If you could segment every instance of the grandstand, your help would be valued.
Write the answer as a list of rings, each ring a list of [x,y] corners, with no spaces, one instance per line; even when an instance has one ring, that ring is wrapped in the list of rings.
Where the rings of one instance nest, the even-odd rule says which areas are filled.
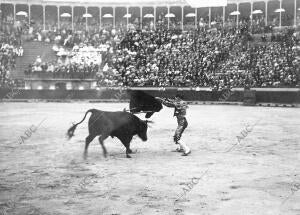
[[[95,0],[83,1],[67,0],[25,1],[19,0],[11,1],[3,0],[1,4],[1,48],[2,54],[1,87],[10,86],[15,78],[27,89],[55,89],[57,82],[74,90],[87,88],[74,83],[89,81],[92,88],[101,87],[207,87],[216,90],[240,87],[299,87],[299,0],[264,1],[224,0],[207,1],[183,0],[156,1],[150,0],[139,1],[133,0],[101,1]],[[44,79],[49,84],[43,84]]]

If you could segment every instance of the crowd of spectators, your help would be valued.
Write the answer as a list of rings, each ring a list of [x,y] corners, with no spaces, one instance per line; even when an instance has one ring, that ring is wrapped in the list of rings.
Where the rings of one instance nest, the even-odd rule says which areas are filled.
[[[209,87],[216,89],[251,86],[252,87],[271,87],[296,86],[299,80],[299,74],[300,62],[297,58],[299,49],[296,47],[299,43],[294,35],[290,32],[284,34],[271,42],[261,44],[249,43],[249,35],[242,25],[240,29],[201,29],[184,32],[180,32],[173,30],[159,29],[155,31],[132,31],[127,33],[117,48],[116,52],[106,61],[108,68],[102,73],[98,74],[100,86],[157,86],[161,87],[165,86],[188,87]]]
[[[14,34],[9,34],[5,33],[2,31],[0,31],[0,88],[6,88],[13,87],[14,85],[14,81],[10,78],[10,74],[13,69],[15,68],[16,64],[16,58],[17,56],[21,56],[23,55],[23,51],[22,47],[20,47],[17,39]]]
[[[58,61],[45,63],[35,62],[26,70],[26,74],[57,78],[93,78],[97,73],[98,84],[104,86],[190,86],[211,87],[215,89],[234,87],[241,87],[247,85],[254,87],[276,86],[295,86],[298,82],[298,71],[299,61],[295,59],[297,50],[291,48],[297,45],[295,40],[292,44],[280,43],[276,44],[270,43],[259,46],[249,47],[248,43],[249,37],[249,32],[256,33],[265,33],[272,32],[272,26],[276,25],[276,18],[267,29],[264,24],[265,20],[260,16],[254,17],[251,25],[249,18],[241,19],[237,30],[235,19],[228,19],[224,27],[221,21],[221,17],[212,25],[213,29],[208,29],[207,20],[201,19],[197,30],[185,27],[190,30],[182,32],[175,27],[180,27],[181,23],[176,19],[172,19],[169,30],[167,30],[167,20],[160,15],[155,30],[151,22],[141,30],[137,29],[138,23],[127,31],[123,28],[115,29],[108,28],[100,30],[96,28],[90,32],[80,31],[72,32],[69,27],[59,30],[55,28],[51,31],[41,32],[41,28],[33,33],[34,39],[54,43],[54,50],[59,56]],[[83,52],[79,49],[92,48],[99,50],[96,52]],[[288,51],[291,56],[288,60],[284,56]],[[100,66],[102,60],[103,62],[104,68]],[[280,37],[277,41],[284,41]],[[100,58],[100,62],[94,61]]]
[[[73,33],[70,31],[62,30],[60,34],[55,35],[54,40],[53,50],[57,56],[57,60],[52,62],[40,62],[39,58],[32,64],[29,67],[25,72],[26,75],[52,78],[77,78],[81,79],[88,78],[94,78],[97,72],[99,72],[102,61],[110,53],[112,53],[115,45],[119,40],[118,35],[113,31],[110,33],[105,30],[92,34],[82,33]]]
[[[165,20],[158,22],[156,30],[150,27],[141,30],[132,28],[128,31],[116,30],[104,30],[93,32],[73,32],[63,29],[51,37],[55,44],[54,49],[57,53],[69,52],[63,55],[67,58],[59,56],[57,62],[41,63],[35,63],[26,70],[26,74],[36,74],[44,77],[63,78],[93,78],[96,74],[99,86],[166,86],[189,87],[210,87],[214,89],[249,86],[254,87],[265,87],[296,86],[299,80],[299,62],[296,58],[298,49],[292,47],[297,47],[297,41],[294,35],[271,37],[272,42],[256,45],[248,45],[251,38],[249,31],[262,24],[263,20],[257,20],[250,26],[248,21],[242,20],[238,29],[232,24],[224,28],[220,25],[210,29],[205,27],[183,31],[174,28],[167,29]],[[78,51],[82,49],[96,49],[101,55]],[[100,58],[103,62],[102,66],[94,60]],[[289,57],[284,56],[288,53]]]
[[[125,28],[114,29],[110,28],[100,29],[96,27],[91,31],[71,31],[70,27],[58,29],[54,27],[47,31],[43,31],[40,24],[36,23],[35,27],[28,28],[31,39],[55,44],[53,48],[58,57],[56,61],[42,62],[40,57],[25,70],[25,74],[33,77],[54,78],[69,78],[73,79],[98,78],[98,86],[151,86],[164,87],[168,86],[183,87],[210,87],[214,89],[219,89],[237,87],[286,87],[297,86],[299,82],[299,42],[293,32],[286,32],[278,36],[273,35],[268,43],[263,34],[262,39],[263,43],[256,43],[250,33],[266,33],[272,32],[272,25],[276,26],[276,18],[274,23],[266,28],[263,17],[255,16],[251,24],[249,18],[241,19],[237,28],[235,18],[228,19],[224,27],[220,16],[212,23],[212,28],[208,28],[208,24],[206,19],[199,20],[197,29],[193,29],[193,22],[188,23],[191,27],[185,23],[185,31],[180,31],[181,21],[173,18],[170,24],[170,30],[167,26],[168,22],[163,16],[159,16],[155,29],[151,21],[141,29],[137,28],[138,24],[129,27],[128,32]],[[15,66],[15,56],[22,56],[23,50],[17,40],[5,38],[10,43],[1,43],[0,59],[6,64],[5,70],[2,61],[1,70],[1,80],[9,75],[9,70]],[[84,28],[84,21],[80,23]],[[60,26],[65,26],[63,21]]]
[[[252,87],[288,87],[295,86],[299,83],[300,65],[300,59],[296,57],[299,56],[297,48],[293,37],[283,37],[279,42],[272,42],[256,45],[255,44],[251,47],[245,48],[238,46],[231,52],[227,60],[219,66],[221,77],[213,75],[214,85],[220,88],[245,86]]]
[[[205,64],[212,59],[219,60],[227,49],[224,49],[224,53],[215,52],[215,48],[214,31],[207,34],[203,31],[194,32],[178,33],[174,30],[168,30],[160,29],[155,31],[133,31],[127,34],[119,45],[115,55],[107,61],[112,71],[109,70],[100,77],[100,84],[112,84],[134,86],[180,86],[189,85],[193,78],[201,81],[203,74],[199,69],[202,66],[196,61],[203,62],[203,67],[212,68],[215,66]],[[202,48],[200,42],[197,43],[198,40],[202,40],[212,44],[206,50]],[[109,73],[113,73],[115,77],[112,82],[104,76]],[[224,41],[224,48],[230,41]]]
[[[25,70],[25,74],[29,76],[30,77],[35,77],[50,78],[48,79],[54,78],[58,79],[60,78],[79,79],[83,79],[94,78],[97,72],[99,72],[100,66],[99,64],[94,64],[91,62],[90,64],[84,63],[79,63],[75,62],[71,63],[68,58],[64,63],[61,59],[61,57],[58,61],[50,62],[41,62],[39,59],[39,55],[35,63],[29,65],[27,69]]]

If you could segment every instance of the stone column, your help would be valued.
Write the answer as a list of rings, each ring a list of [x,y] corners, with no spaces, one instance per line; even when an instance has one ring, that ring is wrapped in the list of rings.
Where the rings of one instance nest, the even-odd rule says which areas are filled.
[[[170,27],[170,17],[168,17],[168,30]],[[170,14],[170,6],[168,4],[168,14]]]
[[[181,29],[184,30],[183,28],[184,24],[183,26],[184,20],[184,8],[185,7],[181,6],[181,22],[182,20],[181,25]]]
[[[102,19],[102,7],[99,7],[99,30],[101,30],[102,26],[101,28],[102,21],[101,23]]]
[[[0,20],[2,25],[3,20],[3,16],[1,15],[3,15],[2,10],[2,3],[0,1]],[[1,29],[1,28],[0,27],[0,29]]]
[[[279,17],[280,15],[279,20],[279,28],[283,27],[282,26],[282,13],[280,10]],[[282,9],[282,0],[280,0],[280,9]]]
[[[115,6],[113,6],[113,28],[117,27],[116,26],[116,24],[115,19],[116,21],[115,16]]]
[[[156,29],[156,8],[158,7],[154,6],[154,29]]]
[[[269,25],[268,24],[268,1],[269,0],[265,1],[265,26]]]
[[[15,23],[16,21],[16,4],[13,4],[13,19]]]
[[[129,13],[129,9],[127,5],[126,9],[126,13],[127,15],[126,19],[127,27],[126,26],[128,32],[128,26],[129,22],[128,24],[129,20],[128,15]]]
[[[253,0],[249,3],[251,4],[250,11],[251,9],[250,19],[251,23],[251,27],[252,27],[253,21]]]
[[[227,7],[223,6],[223,28],[225,25],[225,20],[226,12],[226,8]]]
[[[72,4],[71,9],[71,15],[72,15],[71,20],[72,24],[71,22],[72,29],[72,32],[74,32],[74,7]]]
[[[143,16],[142,7],[140,7],[140,27],[142,30],[143,24],[142,25]]]
[[[211,28],[211,7],[209,7],[209,28]]]
[[[297,0],[294,0],[294,27],[298,26],[297,25]]]
[[[28,4],[28,24],[30,28],[31,22],[30,24],[31,16],[31,6],[32,5]]]
[[[239,26],[239,16],[238,14],[236,18],[237,26],[238,28]],[[237,3],[237,11],[239,11],[239,3]]]
[[[46,26],[45,21],[46,23],[45,18],[46,20],[45,16],[46,18],[45,14],[46,10],[46,6],[45,5],[41,5],[43,6],[43,30],[46,30],[46,27],[45,24]]]
[[[88,31],[88,18],[86,16],[85,20],[86,18],[86,31]],[[88,7],[85,7],[85,14],[89,13],[88,12]]]
[[[60,8],[61,7],[57,6],[57,11],[58,25],[58,29],[60,29]]]
[[[197,24],[199,24],[197,22],[198,10],[199,9],[195,8],[195,28],[197,28]]]

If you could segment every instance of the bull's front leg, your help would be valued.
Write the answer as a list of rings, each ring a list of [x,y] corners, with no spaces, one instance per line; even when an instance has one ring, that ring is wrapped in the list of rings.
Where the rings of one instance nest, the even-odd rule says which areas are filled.
[[[124,146],[125,146],[126,150],[126,157],[128,158],[132,158],[130,157],[132,156],[128,155],[132,153],[132,150],[130,148],[130,143],[132,139],[133,136],[128,133],[125,133],[121,136],[120,134],[118,137]]]
[[[126,154],[127,158],[131,158],[132,157],[127,154],[134,154],[138,151],[134,151],[134,152],[129,148],[127,149],[126,150]]]
[[[128,158],[132,158],[130,157],[132,156],[128,155],[132,153],[132,150],[128,148],[128,150],[126,147],[126,157]]]
[[[133,153],[131,149],[130,148],[130,140],[126,140],[128,141],[122,142],[126,149],[126,156],[127,158],[131,158],[131,156],[129,154]]]

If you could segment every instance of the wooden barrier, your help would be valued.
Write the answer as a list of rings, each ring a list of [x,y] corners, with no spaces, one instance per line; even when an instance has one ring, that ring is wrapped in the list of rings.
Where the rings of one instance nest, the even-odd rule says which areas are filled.
[[[175,96],[178,92],[183,95],[185,101],[204,101],[227,102],[244,102],[245,105],[252,105],[256,103],[285,103],[287,104],[300,103],[300,89],[268,89],[256,88],[249,91],[244,91],[244,89],[236,89],[221,91],[212,91],[205,88],[196,90],[188,88],[131,88],[131,90],[143,90],[154,96],[165,97],[170,98]],[[0,89],[0,99],[9,100],[28,100],[32,99],[45,100],[120,100],[120,101],[128,99],[127,89],[117,88],[99,88],[96,90],[66,90],[62,89],[50,90],[35,90],[13,89]]]
[[[244,90],[244,97],[243,104],[247,106],[254,106],[256,103],[256,91],[254,90]]]

